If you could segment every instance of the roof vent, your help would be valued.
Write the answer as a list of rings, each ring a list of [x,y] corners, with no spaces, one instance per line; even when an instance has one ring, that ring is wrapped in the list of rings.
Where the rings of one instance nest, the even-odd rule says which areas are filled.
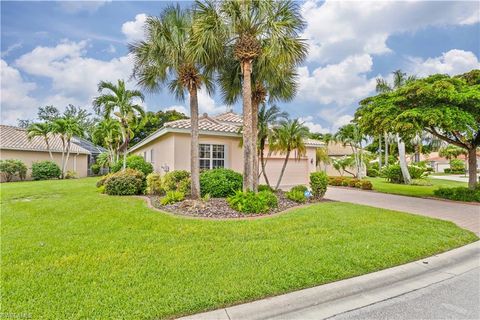
[[[204,118],[208,117],[208,114],[207,113],[203,113],[203,117],[206,117]]]

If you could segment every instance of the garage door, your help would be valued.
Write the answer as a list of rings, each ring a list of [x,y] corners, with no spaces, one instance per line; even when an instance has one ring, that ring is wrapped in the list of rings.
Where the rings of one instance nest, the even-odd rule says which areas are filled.
[[[293,186],[301,184],[308,185],[308,159],[294,160],[292,159],[288,161],[280,186],[280,188],[284,189],[288,189]],[[266,168],[267,176],[271,185],[275,186],[277,182],[283,165],[284,159],[275,158],[271,158],[267,160]],[[263,175],[260,178],[260,183],[265,183]]]

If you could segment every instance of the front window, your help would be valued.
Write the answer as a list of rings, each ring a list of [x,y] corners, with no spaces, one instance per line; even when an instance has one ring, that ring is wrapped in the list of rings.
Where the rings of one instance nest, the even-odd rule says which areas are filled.
[[[200,144],[199,152],[200,164],[200,169],[204,169],[225,168],[225,145],[207,144]]]

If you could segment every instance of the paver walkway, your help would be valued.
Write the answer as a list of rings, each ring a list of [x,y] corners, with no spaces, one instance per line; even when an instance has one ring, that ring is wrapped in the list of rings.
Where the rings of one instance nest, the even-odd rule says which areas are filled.
[[[372,206],[382,208],[406,212],[451,221],[461,227],[472,231],[480,236],[480,205],[473,204],[457,203],[439,200],[418,198],[367,191],[358,190],[349,188],[337,188],[329,186],[325,198],[332,200]]]

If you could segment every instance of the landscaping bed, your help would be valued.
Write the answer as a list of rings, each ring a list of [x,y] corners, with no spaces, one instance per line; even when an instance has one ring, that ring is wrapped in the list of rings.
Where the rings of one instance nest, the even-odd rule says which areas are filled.
[[[161,197],[155,196],[150,197],[152,206],[161,210],[176,214],[198,217],[215,218],[231,218],[254,217],[270,215],[295,207],[309,203],[313,203],[320,202],[312,199],[303,204],[287,199],[284,191],[277,191],[275,194],[278,200],[278,206],[271,208],[268,212],[262,213],[252,213],[246,214],[232,209],[225,198],[212,198],[206,201],[189,199],[171,204],[165,205],[161,205]],[[320,200],[324,202],[328,200]]]

